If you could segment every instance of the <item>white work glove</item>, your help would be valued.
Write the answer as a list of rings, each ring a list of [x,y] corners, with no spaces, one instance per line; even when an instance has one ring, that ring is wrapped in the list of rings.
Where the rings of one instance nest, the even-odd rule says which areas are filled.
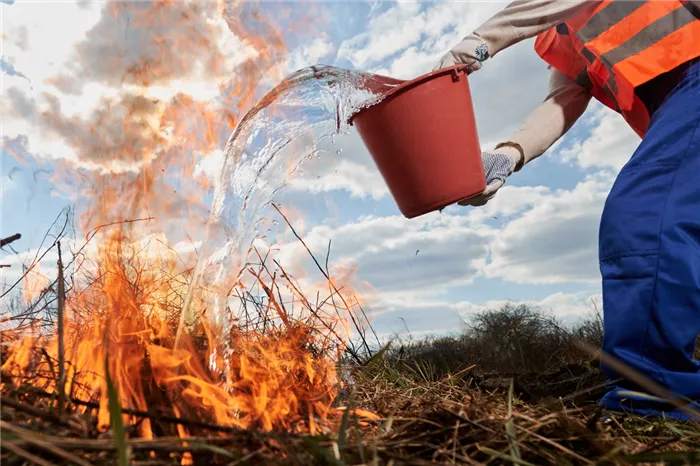
[[[488,46],[478,35],[472,34],[465,38],[443,56],[434,67],[433,71],[452,66],[464,64],[468,66],[471,73],[480,69],[483,62],[489,58]]]
[[[457,202],[461,206],[483,206],[494,197],[496,193],[504,184],[506,180],[514,171],[521,159],[521,154],[519,150],[513,147],[506,146],[492,151],[482,152],[482,158],[486,180],[486,188],[484,192],[476,197]]]

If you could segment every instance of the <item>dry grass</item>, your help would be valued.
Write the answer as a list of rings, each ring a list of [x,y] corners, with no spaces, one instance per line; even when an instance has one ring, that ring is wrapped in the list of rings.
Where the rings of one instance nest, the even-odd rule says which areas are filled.
[[[364,364],[346,366],[346,385],[337,404],[366,410],[379,415],[379,420],[347,414],[329,435],[296,435],[281,431],[234,430],[199,420],[177,420],[154,412],[137,414],[162,424],[184,423],[191,437],[164,436],[153,440],[128,439],[132,465],[178,464],[191,460],[193,464],[308,465],[332,465],[511,464],[515,465],[664,464],[692,465],[700,462],[700,424],[617,416],[603,426],[597,401],[604,390],[596,361],[570,350],[568,340],[561,337],[558,363],[547,362],[548,370],[501,373],[473,362],[475,353],[462,352],[467,335],[437,341],[420,341],[394,349],[387,347]],[[6,386],[2,401],[2,461],[8,464],[116,464],[119,450],[113,429],[100,434],[93,411],[80,414],[69,408],[80,400],[68,400],[68,415],[59,415],[53,397],[30,388]],[[515,313],[536,318],[537,310],[508,307],[488,313],[490,321],[508,319]],[[439,372],[427,362],[438,358],[447,363]],[[448,365],[462,368],[453,372],[445,369]],[[496,345],[508,346],[506,341],[492,341]],[[127,437],[136,427],[127,426]]]
[[[526,403],[516,395],[509,380],[503,388],[487,389],[480,387],[480,379],[467,370],[437,381],[428,381],[399,372],[386,360],[379,358],[362,367],[355,367],[346,397],[352,406],[376,412],[381,419],[371,421],[351,415],[345,417],[334,433],[316,436],[249,430],[231,430],[193,422],[188,427],[191,438],[164,437],[153,440],[130,439],[131,464],[145,465],[178,464],[188,453],[194,464],[308,465],[493,464],[551,465],[568,464],[699,464],[700,425],[632,417],[614,418],[612,423],[604,426],[599,422],[595,391],[572,393],[565,399],[543,399],[538,403]],[[118,445],[113,429],[102,435],[95,429],[96,421],[92,413],[58,415],[50,397],[17,389],[4,393],[2,403],[2,464],[43,464],[24,460],[29,452],[50,464],[116,464]]]
[[[341,371],[344,384],[334,405],[345,414],[322,435],[294,434],[282,428],[266,432],[215,425],[208,419],[174,416],[166,405],[149,405],[147,412],[122,407],[108,389],[110,416],[121,420],[120,412],[140,420],[135,425],[116,422],[105,433],[98,429],[97,399],[84,400],[67,393],[59,404],[57,394],[45,393],[30,384],[2,375],[1,425],[2,437],[0,462],[10,465],[171,465],[175,464],[228,465],[412,465],[435,464],[463,465],[486,464],[530,465],[655,464],[700,465],[700,424],[617,416],[603,425],[598,400],[604,392],[604,378],[597,369],[599,363],[575,343],[582,341],[598,349],[603,339],[599,314],[571,329],[535,309],[515,304],[477,315],[461,335],[401,342],[369,355],[366,339],[350,346]],[[57,306],[56,287],[50,288],[40,299],[42,312],[36,303],[32,309],[14,312],[20,329],[27,325],[52,326]],[[265,256],[260,256],[258,273],[268,298],[276,296],[279,279],[265,267]],[[253,315],[274,306],[274,298],[261,304],[250,295],[245,298]],[[147,419],[155,428],[155,439],[137,438],[137,428]],[[2,332],[4,344],[13,338],[12,332]],[[187,436],[177,434],[186,428]]]

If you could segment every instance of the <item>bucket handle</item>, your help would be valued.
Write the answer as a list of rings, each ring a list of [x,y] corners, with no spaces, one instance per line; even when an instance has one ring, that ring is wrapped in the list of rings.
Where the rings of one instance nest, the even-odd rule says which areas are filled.
[[[459,73],[464,72],[467,76],[471,74],[473,72],[472,68],[468,65],[459,65],[451,70],[452,81],[455,82],[459,81]]]

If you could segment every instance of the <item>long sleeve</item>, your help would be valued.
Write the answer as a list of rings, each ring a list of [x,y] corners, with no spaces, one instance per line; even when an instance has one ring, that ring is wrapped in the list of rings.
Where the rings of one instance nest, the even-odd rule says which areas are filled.
[[[566,133],[585,111],[592,97],[585,89],[577,84],[567,76],[552,67],[550,68],[549,93],[545,100],[527,117],[520,127],[511,137],[509,141],[520,144],[524,152],[524,165],[541,155]]]
[[[534,37],[571,18],[588,8],[594,8],[601,0],[516,0],[494,15],[466,37],[453,50],[454,55],[463,55],[468,58],[480,56],[480,48],[485,47],[488,53],[484,58],[492,58],[501,51],[521,41]],[[583,113],[590,102],[591,96],[588,92],[565,75],[550,67],[549,93],[546,98],[526,119],[521,126],[508,141],[518,143],[523,148],[525,164],[540,156],[568,131]]]
[[[473,39],[479,39],[487,44],[489,56],[493,57],[500,51],[521,41],[534,37],[568,19],[573,17],[584,9],[594,7],[600,0],[518,0],[510,3],[503,9],[497,13],[476,29],[471,35]],[[470,36],[464,39],[470,40]]]

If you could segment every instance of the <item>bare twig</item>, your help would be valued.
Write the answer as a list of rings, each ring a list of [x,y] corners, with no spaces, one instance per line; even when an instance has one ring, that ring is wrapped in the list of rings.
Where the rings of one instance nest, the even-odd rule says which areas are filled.
[[[164,415],[157,413],[142,411],[126,408],[122,408],[123,414],[146,418],[157,421],[172,424],[181,424],[187,426],[198,427],[206,430],[222,432],[237,432],[241,430],[237,427],[212,424],[197,420]],[[68,401],[73,404],[95,409],[101,408],[99,403],[81,400],[76,398],[67,397]],[[30,393],[43,397],[52,397],[52,394],[41,390],[31,390]]]
[[[18,233],[11,236],[4,238],[0,239],[0,248],[4,247],[9,244],[21,238],[21,234]]]
[[[92,466],[91,464],[41,438],[42,436],[33,432],[13,425],[6,421],[0,420],[0,428],[11,432],[35,447],[76,464],[80,466]]]
[[[210,451],[210,446],[206,444],[222,444],[230,443],[237,439],[229,437],[164,437],[157,439],[130,439],[130,446],[134,451],[163,450],[170,452],[175,451],[181,452],[192,451]],[[103,451],[114,451],[116,447],[112,439],[82,439],[66,438],[55,436],[46,436],[52,443],[58,447],[68,450]],[[264,435],[259,436],[264,439],[266,437],[273,438],[278,437],[270,432]],[[249,431],[247,436],[255,438],[258,434]],[[27,442],[17,441],[13,441],[15,445],[23,445]],[[286,436],[282,435],[279,437],[283,438]]]
[[[346,303],[344,298],[333,282],[329,274],[320,264],[305,242],[292,226],[291,223],[278,207],[278,206],[273,203],[272,205],[283,218],[295,237],[299,240],[310,256],[318,268],[327,280],[330,286],[338,295],[345,306],[352,321],[354,326],[358,331],[363,344],[368,352],[368,354],[372,354],[368,345],[361,327],[355,318],[350,306]]]
[[[70,424],[61,420],[55,413],[37,408],[20,402],[10,397],[2,396],[0,402],[3,406],[7,406],[16,410],[24,412],[32,416],[43,419],[66,426]]]
[[[57,316],[58,322],[57,326],[58,338],[58,355],[59,373],[58,390],[59,394],[58,403],[58,407],[59,415],[63,415],[65,407],[65,402],[66,398],[65,391],[65,358],[64,335],[64,318],[65,296],[65,284],[64,280],[60,241],[57,242],[58,260],[58,305]]]
[[[272,291],[264,282],[261,276],[257,273],[251,268],[249,268],[249,272],[255,277],[260,285],[267,296],[270,302],[274,307],[276,312],[285,325],[289,329],[290,327],[290,323],[288,315],[282,304],[278,303]],[[263,261],[263,267],[267,270],[264,265],[264,261],[261,257],[261,261]]]
[[[57,236],[54,242],[51,246],[47,248],[41,256],[38,255],[41,247],[46,239],[49,235],[50,230],[46,232],[32,263],[18,280],[13,283],[5,292],[0,295],[0,299],[4,297],[12,291],[27,275],[46,255],[53,248],[63,235],[68,225],[68,221],[69,217],[66,214],[66,221],[63,226],[61,230]],[[60,213],[59,216],[53,221],[52,228],[56,223],[61,215]]]
[[[25,450],[19,446],[11,442],[5,441],[0,445],[4,449],[6,449],[15,454],[25,459],[30,461],[35,464],[41,466],[54,466],[53,464]]]

